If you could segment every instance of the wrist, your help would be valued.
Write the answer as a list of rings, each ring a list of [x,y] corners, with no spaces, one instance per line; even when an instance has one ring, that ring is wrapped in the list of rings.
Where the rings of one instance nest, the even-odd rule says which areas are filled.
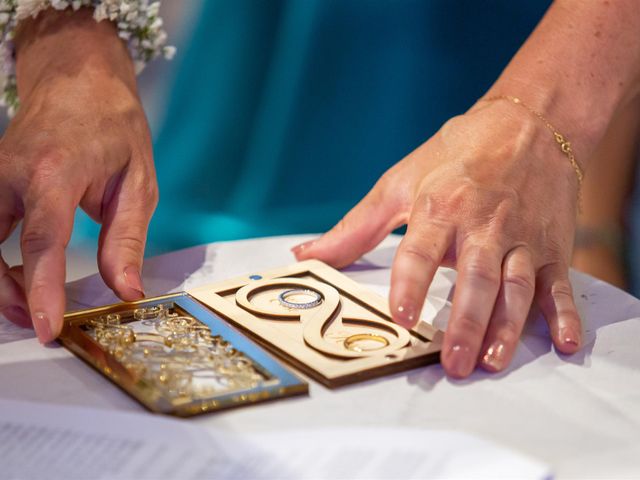
[[[505,102],[510,103],[519,107],[521,111],[525,109],[531,117],[535,117],[539,127],[544,126],[546,130],[547,144],[552,137],[557,147],[556,154],[561,153],[565,156],[575,175],[575,180],[577,181],[578,193],[578,203],[580,204],[580,195],[584,178],[584,171],[582,166],[577,160],[570,141],[557,128],[553,126],[543,114],[536,110],[518,97],[506,95],[499,95],[482,98],[486,102]]]
[[[464,115],[477,125],[482,125],[472,140],[479,150],[493,153],[488,155],[482,155],[482,167],[493,175],[515,175],[509,182],[524,175],[536,183],[541,182],[573,202],[564,204],[579,206],[582,176],[576,173],[576,169],[544,121],[539,118],[521,104],[517,104],[509,98],[501,97],[495,98],[485,97],[480,100]]]
[[[542,134],[548,139],[548,143],[554,148],[560,148],[554,137],[554,131],[561,134],[564,139],[569,142],[582,170],[587,170],[591,156],[604,134],[614,112],[616,103],[614,98],[608,99],[602,98],[589,102],[575,96],[565,89],[562,84],[549,83],[542,85],[537,85],[514,78],[499,79],[485,95],[483,99],[499,96],[517,97],[532,110],[540,114],[543,118],[535,118],[536,114],[522,110],[522,113],[531,116],[539,126]],[[546,125],[545,121],[554,127],[552,132]],[[512,109],[520,109],[519,105],[511,105]]]
[[[37,87],[44,83],[63,81],[79,81],[99,84],[103,77],[114,77],[131,90],[135,92],[135,74],[132,61],[125,44],[118,36],[115,26],[110,22],[95,22],[89,9],[83,9],[77,12],[57,11],[50,9],[43,12],[35,19],[30,18],[22,22],[15,39],[16,51],[16,69],[17,85],[20,98],[26,100]]]
[[[640,87],[640,46],[635,38],[640,24],[640,15],[635,1],[620,0],[608,6],[602,2],[586,2],[565,0],[555,2],[532,34],[486,96],[507,95],[518,97],[542,114],[570,141],[582,165],[587,168],[594,150],[601,141],[615,113],[633,97]]]

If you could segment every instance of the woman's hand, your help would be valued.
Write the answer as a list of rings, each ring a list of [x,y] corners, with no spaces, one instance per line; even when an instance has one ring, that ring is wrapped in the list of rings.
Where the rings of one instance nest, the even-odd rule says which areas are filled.
[[[41,343],[51,341],[59,334],[65,309],[65,249],[71,234],[75,210],[79,205],[96,221],[102,223],[99,247],[99,268],[107,284],[124,300],[134,300],[143,296],[140,272],[148,223],[157,203],[157,192],[150,137],[145,116],[136,89],[133,67],[125,45],[118,37],[114,26],[107,22],[96,23],[88,10],[69,15],[63,12],[48,11],[24,25],[17,38],[17,75],[21,107],[0,141],[0,242],[4,241],[22,218],[21,246],[24,266],[10,268],[0,257],[0,311],[12,321],[26,326],[33,322]]]
[[[459,273],[453,300],[453,308],[445,336],[441,360],[448,375],[459,378],[468,376],[478,363],[490,371],[504,370],[512,358],[533,300],[537,301],[547,320],[554,344],[563,354],[578,351],[581,340],[581,323],[574,303],[568,272],[574,232],[578,183],[574,170],[542,122],[524,109],[507,101],[479,102],[470,112],[446,122],[437,134],[385,173],[369,194],[335,227],[318,240],[294,249],[298,259],[318,258],[338,267],[346,266],[374,247],[394,229],[404,224],[409,225],[393,262],[390,298],[390,306],[394,321],[411,328],[418,321],[429,286],[439,265],[455,266]]]
[[[294,250],[299,259],[316,257],[337,266],[345,266],[376,245],[393,229],[407,222],[408,228],[395,257],[392,273],[390,303],[394,320],[409,327],[418,320],[426,293],[439,264],[454,266],[459,273],[441,358],[446,372],[453,377],[469,376],[477,362],[491,371],[503,370],[511,360],[532,302],[536,300],[547,320],[554,343],[560,352],[573,353],[581,346],[581,327],[567,274],[574,233],[578,184],[574,170],[543,122],[525,109],[505,100],[479,103],[465,115],[450,120],[435,136],[387,172],[370,193],[337,226],[318,241]],[[519,95],[538,112],[544,113],[570,141],[583,168],[602,139],[616,111],[623,109],[640,91],[640,44],[637,40],[640,12],[634,0],[603,1],[556,0],[487,95]]]

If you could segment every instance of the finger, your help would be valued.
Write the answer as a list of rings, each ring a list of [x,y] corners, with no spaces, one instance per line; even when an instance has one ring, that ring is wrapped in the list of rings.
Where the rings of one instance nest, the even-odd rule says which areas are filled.
[[[28,313],[28,307],[24,293],[23,284],[20,283],[21,277],[21,270],[15,269],[10,269],[0,254],[0,311],[7,319],[20,326],[25,327],[31,326],[31,320]]]
[[[582,330],[581,321],[574,301],[572,287],[568,279],[568,266],[557,263],[548,265],[539,271],[537,281],[538,282],[536,299],[547,322],[553,342],[559,351],[566,354],[571,354],[577,352],[581,346]]]
[[[24,292],[25,290],[24,269],[22,265],[17,265],[19,266],[14,266],[9,269],[9,274],[16,283],[20,289]]]
[[[13,271],[9,267],[4,260],[0,251],[0,311],[7,319],[20,326],[25,327],[31,327],[31,320],[28,313],[28,309],[24,292],[24,285],[16,281],[13,275]],[[0,196],[1,205],[0,206],[0,244],[4,242],[12,233],[20,221],[10,212],[12,208],[5,200],[4,196]]]
[[[532,257],[528,248],[521,246],[513,249],[505,257],[502,270],[502,283],[481,351],[481,365],[486,369],[494,372],[501,371],[509,365],[516,349],[533,300],[535,288],[535,274]]]
[[[374,248],[394,229],[406,222],[406,209],[400,208],[399,201],[386,195],[380,181],[341,221],[319,239],[296,246],[291,250],[299,261],[312,258],[321,260],[337,268],[349,265]]]
[[[21,238],[21,246],[23,259],[26,294],[31,318],[40,342],[46,343],[55,339],[61,331],[65,306],[65,249],[71,234],[76,203],[72,193],[59,189],[54,191],[32,196],[25,204],[25,215]]]
[[[100,271],[107,285],[121,298],[126,301],[132,301],[144,297],[141,273],[148,226],[158,201],[158,193],[154,174],[130,174],[125,175],[112,198],[105,206],[103,216],[103,224],[100,236],[98,258]]]
[[[411,328],[418,322],[428,289],[445,253],[453,241],[454,235],[454,228],[446,223],[428,221],[420,222],[412,218],[396,253],[392,268],[390,296],[390,307],[394,321],[407,328]]]
[[[457,266],[458,274],[450,319],[444,337],[441,358],[444,369],[449,376],[456,378],[463,378],[471,374],[476,364],[478,356],[500,287],[501,279],[501,267],[504,249],[489,241],[472,244],[468,240],[462,247]]]

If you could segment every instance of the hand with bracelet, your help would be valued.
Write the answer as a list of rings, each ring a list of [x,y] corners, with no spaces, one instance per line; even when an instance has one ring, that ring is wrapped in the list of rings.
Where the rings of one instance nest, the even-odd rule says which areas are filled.
[[[447,374],[458,379],[468,376],[478,364],[490,371],[502,371],[510,363],[532,304],[536,302],[548,322],[551,339],[559,352],[572,355],[581,347],[582,330],[568,275],[582,173],[616,112],[626,106],[640,91],[640,43],[636,39],[640,26],[640,12],[635,1],[556,1],[486,96],[463,115],[451,119],[433,137],[385,173],[370,192],[340,223],[318,240],[294,248],[298,259],[318,258],[339,267],[346,266],[377,245],[392,230],[407,223],[407,231],[396,254],[392,268],[390,306],[395,321],[410,328],[418,321],[426,293],[439,265],[453,266],[458,272],[451,316],[446,332],[441,360]]]

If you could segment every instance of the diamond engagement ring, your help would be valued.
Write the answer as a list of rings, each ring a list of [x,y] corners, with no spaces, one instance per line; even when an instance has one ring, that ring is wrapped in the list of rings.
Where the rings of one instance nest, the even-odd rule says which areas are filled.
[[[298,309],[308,309],[316,307],[322,303],[322,296],[317,292],[307,289],[291,289],[283,292],[279,295],[278,299],[281,305],[287,308]],[[310,301],[302,302],[295,301],[290,298],[298,295],[312,298]]]

